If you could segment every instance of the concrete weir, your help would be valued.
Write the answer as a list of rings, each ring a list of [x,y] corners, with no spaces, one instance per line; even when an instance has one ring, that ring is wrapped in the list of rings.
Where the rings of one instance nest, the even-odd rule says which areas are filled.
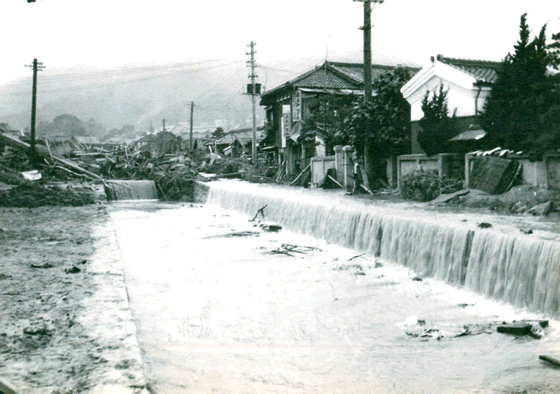
[[[158,199],[158,197],[155,182],[150,180],[110,180],[105,183],[104,187],[108,200],[149,200]]]
[[[323,239],[329,242],[380,257],[385,260],[411,268],[420,275],[438,279],[529,311],[556,318],[560,317],[560,242],[557,234],[551,233],[542,237],[522,234],[518,228],[499,224],[489,229],[479,229],[476,224],[479,217],[471,213],[468,221],[462,215],[427,211],[409,206],[392,206],[388,204],[370,204],[345,198],[339,194],[331,194],[318,190],[306,190],[265,185],[255,185],[239,182],[218,182],[209,184],[196,183],[194,196],[198,202],[205,202],[253,216],[262,207],[266,205],[266,219],[276,221],[291,231]]]

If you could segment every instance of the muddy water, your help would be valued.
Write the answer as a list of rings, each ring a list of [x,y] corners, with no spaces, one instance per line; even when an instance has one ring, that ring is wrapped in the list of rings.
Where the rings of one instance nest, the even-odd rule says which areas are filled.
[[[408,269],[312,238],[283,231],[279,233],[264,233],[245,216],[210,206],[118,203],[110,207],[110,214],[124,268],[131,308],[143,354],[147,377],[156,393],[468,393],[513,392],[560,393],[560,371],[539,361],[538,354],[560,357],[559,323],[553,320],[543,339],[519,338],[495,333],[495,323],[538,317],[429,278],[414,280],[417,274]],[[458,336],[466,324],[475,335]],[[305,246],[296,248],[282,244]]]

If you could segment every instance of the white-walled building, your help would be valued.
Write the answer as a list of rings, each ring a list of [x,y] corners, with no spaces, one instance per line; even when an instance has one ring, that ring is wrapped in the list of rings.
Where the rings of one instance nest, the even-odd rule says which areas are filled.
[[[476,127],[470,127],[478,124],[478,116],[483,109],[485,102],[491,91],[491,87],[497,78],[497,71],[501,64],[500,62],[447,58],[439,54],[436,58],[431,57],[431,62],[420,70],[412,79],[402,87],[401,92],[411,106],[411,121],[412,143],[411,150],[413,154],[424,153],[417,141],[418,133],[420,129],[418,122],[423,116],[422,108],[422,100],[427,92],[435,91],[442,84],[447,91],[448,106],[451,116],[455,111],[460,131],[465,132],[471,129],[464,137],[470,139],[478,139],[483,131],[478,128],[478,134],[472,132]]]

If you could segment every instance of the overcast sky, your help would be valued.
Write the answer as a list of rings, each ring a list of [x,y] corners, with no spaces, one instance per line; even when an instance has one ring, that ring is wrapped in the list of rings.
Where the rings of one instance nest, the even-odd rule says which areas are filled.
[[[0,86],[18,78],[30,76],[30,70],[22,67],[36,57],[47,66],[45,74],[69,67],[79,71],[86,69],[129,66],[147,63],[153,65],[204,59],[226,59],[240,62],[246,60],[246,45],[251,39],[257,42],[257,59],[260,64],[270,67],[289,61],[293,64],[283,78],[290,79],[298,72],[305,71],[309,63],[320,64],[328,54],[330,60],[361,60],[362,33],[358,28],[363,22],[362,5],[351,0],[285,0],[281,1],[231,0],[38,0],[33,4],[24,0],[0,0],[2,50],[0,69]],[[549,23],[549,34],[560,31],[560,1],[542,0],[523,1],[519,0],[386,0],[383,4],[375,6],[373,14],[373,43],[374,57],[390,63],[409,62],[425,64],[431,55],[443,54],[452,57],[499,60],[511,50],[518,34],[519,15],[527,11],[529,23],[535,35],[544,23]]]

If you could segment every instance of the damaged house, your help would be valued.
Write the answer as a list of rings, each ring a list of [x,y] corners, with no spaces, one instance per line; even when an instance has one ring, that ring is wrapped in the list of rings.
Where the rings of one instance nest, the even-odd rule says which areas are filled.
[[[244,129],[231,130],[221,137],[213,141],[214,151],[221,155],[239,157],[243,155],[248,156],[252,156],[252,128],[242,128]],[[257,147],[264,137],[264,127],[257,127],[256,133]]]

